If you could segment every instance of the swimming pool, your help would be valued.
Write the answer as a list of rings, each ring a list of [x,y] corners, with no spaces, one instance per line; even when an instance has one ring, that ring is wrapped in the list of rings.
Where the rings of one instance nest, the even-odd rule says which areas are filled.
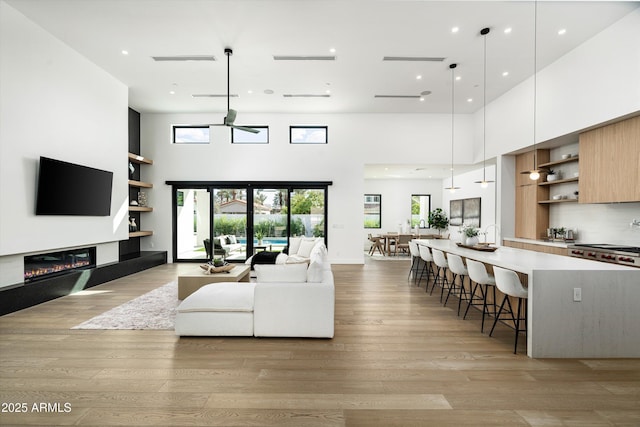
[[[268,237],[262,239],[263,244],[280,245],[287,245],[287,239],[285,238]],[[238,242],[244,245],[246,245],[247,241],[246,238],[240,238],[239,237]],[[257,244],[257,239],[254,238],[254,244]]]

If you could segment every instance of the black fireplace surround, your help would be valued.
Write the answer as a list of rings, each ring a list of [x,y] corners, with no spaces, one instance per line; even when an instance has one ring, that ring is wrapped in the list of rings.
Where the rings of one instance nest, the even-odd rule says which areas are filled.
[[[63,275],[75,270],[83,270],[96,267],[96,247],[85,247],[87,248],[71,249],[41,254],[24,256],[24,283],[30,283],[35,281],[58,276]]]
[[[167,263],[167,251],[142,251],[119,256],[119,261],[91,267],[83,265],[85,261],[85,256],[81,254],[74,254],[63,256],[48,254],[46,258],[40,258],[42,254],[35,256],[35,270],[59,270],[61,267],[52,267],[51,263],[59,258],[64,261],[72,260],[71,264],[80,267],[61,271],[56,271],[45,276],[38,275],[36,279],[32,278],[27,282],[25,276],[25,282],[3,287],[0,291],[0,315],[10,313],[61,297],[111,281],[115,279],[142,271],[160,265]],[[96,258],[94,253],[92,262],[96,263]]]

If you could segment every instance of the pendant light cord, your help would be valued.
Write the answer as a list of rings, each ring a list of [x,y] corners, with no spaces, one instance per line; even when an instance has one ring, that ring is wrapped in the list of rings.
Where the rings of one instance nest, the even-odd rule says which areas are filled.
[[[226,50],[227,60],[227,113],[229,112],[230,108],[230,60],[231,52],[227,51]]]
[[[455,91],[455,85],[454,70],[458,64],[450,64],[451,72],[451,80],[452,84],[451,99],[451,112],[452,110],[451,119],[452,136],[451,145],[451,188],[455,188],[454,183],[454,170],[453,166],[454,162],[454,127],[455,95],[454,97]]]
[[[534,64],[533,85],[534,89],[533,98],[533,136],[534,158],[534,171],[538,170],[537,162],[536,141],[536,120],[537,116],[536,112],[537,108],[537,0],[534,3],[534,47],[533,60]]]
[[[487,61],[486,52],[486,35],[490,31],[487,27],[486,32],[483,36],[484,44],[483,71],[483,181],[486,182],[486,65]]]

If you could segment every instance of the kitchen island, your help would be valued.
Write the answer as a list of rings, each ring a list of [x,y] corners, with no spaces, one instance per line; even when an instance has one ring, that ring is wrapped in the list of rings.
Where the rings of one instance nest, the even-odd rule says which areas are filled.
[[[439,240],[417,239],[420,244],[488,264],[513,270],[527,275],[528,285],[528,310],[527,355],[534,358],[575,358],[640,357],[640,268],[629,267],[508,247],[500,247],[494,252],[486,252],[460,247],[452,240]],[[575,288],[580,288],[581,301],[574,301]]]

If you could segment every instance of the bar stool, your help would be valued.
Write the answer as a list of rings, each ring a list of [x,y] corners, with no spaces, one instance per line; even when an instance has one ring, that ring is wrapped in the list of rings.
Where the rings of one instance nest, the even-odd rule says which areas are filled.
[[[409,243],[409,249],[411,257],[411,265],[408,277],[408,280],[413,272],[414,278],[414,283],[417,283],[418,279],[418,274],[419,266],[421,258],[420,259],[420,254],[417,242],[410,240]]]
[[[429,247],[422,245],[418,245],[421,260],[423,261],[424,266],[420,274],[419,280],[417,285],[419,286],[423,276],[426,272],[426,277],[427,283],[425,288],[425,292],[428,292],[429,276],[432,276],[434,281],[431,292],[433,292],[433,288],[435,287],[436,276],[433,270],[433,264],[434,260]]]
[[[444,252],[434,248],[432,248],[432,255],[437,268],[435,276],[434,285],[439,284],[441,287],[441,291],[440,302],[442,302],[445,287],[449,290],[450,286],[447,277],[447,270],[450,269],[446,258]]]
[[[467,259],[466,262],[470,280],[475,283],[470,296],[468,305],[463,318],[466,318],[468,312],[471,305],[482,305],[482,315],[481,332],[483,332],[485,317],[486,314],[490,314],[487,304],[487,300],[489,287],[491,287],[493,294],[493,310],[492,314],[495,316],[497,310],[496,305],[495,278],[493,275],[489,275],[484,264],[475,260]],[[480,289],[482,303],[474,303],[475,296],[478,288]]]
[[[449,288],[447,296],[444,303],[445,307],[451,293],[459,298],[457,315],[459,316],[460,312],[461,304],[463,297],[468,300],[466,291],[464,286],[465,278],[468,274],[467,269],[461,257],[455,254],[449,253],[448,252],[447,257],[449,268],[452,273],[452,281]],[[460,277],[460,285],[456,286],[456,279]]]
[[[517,345],[519,332],[525,332],[525,337],[527,330],[527,306],[526,302],[528,297],[528,290],[522,284],[516,272],[498,267],[494,267],[494,273],[496,282],[496,286],[504,295],[504,297],[494,321],[491,331],[489,335],[491,336],[503,310],[506,301],[508,308],[507,314],[510,314],[510,318],[514,322],[515,336],[514,355],[517,351]],[[517,313],[513,311],[509,298],[509,295],[518,299]],[[524,318],[521,318],[521,307],[523,299],[525,301]],[[524,319],[524,328],[520,330],[520,321]]]

